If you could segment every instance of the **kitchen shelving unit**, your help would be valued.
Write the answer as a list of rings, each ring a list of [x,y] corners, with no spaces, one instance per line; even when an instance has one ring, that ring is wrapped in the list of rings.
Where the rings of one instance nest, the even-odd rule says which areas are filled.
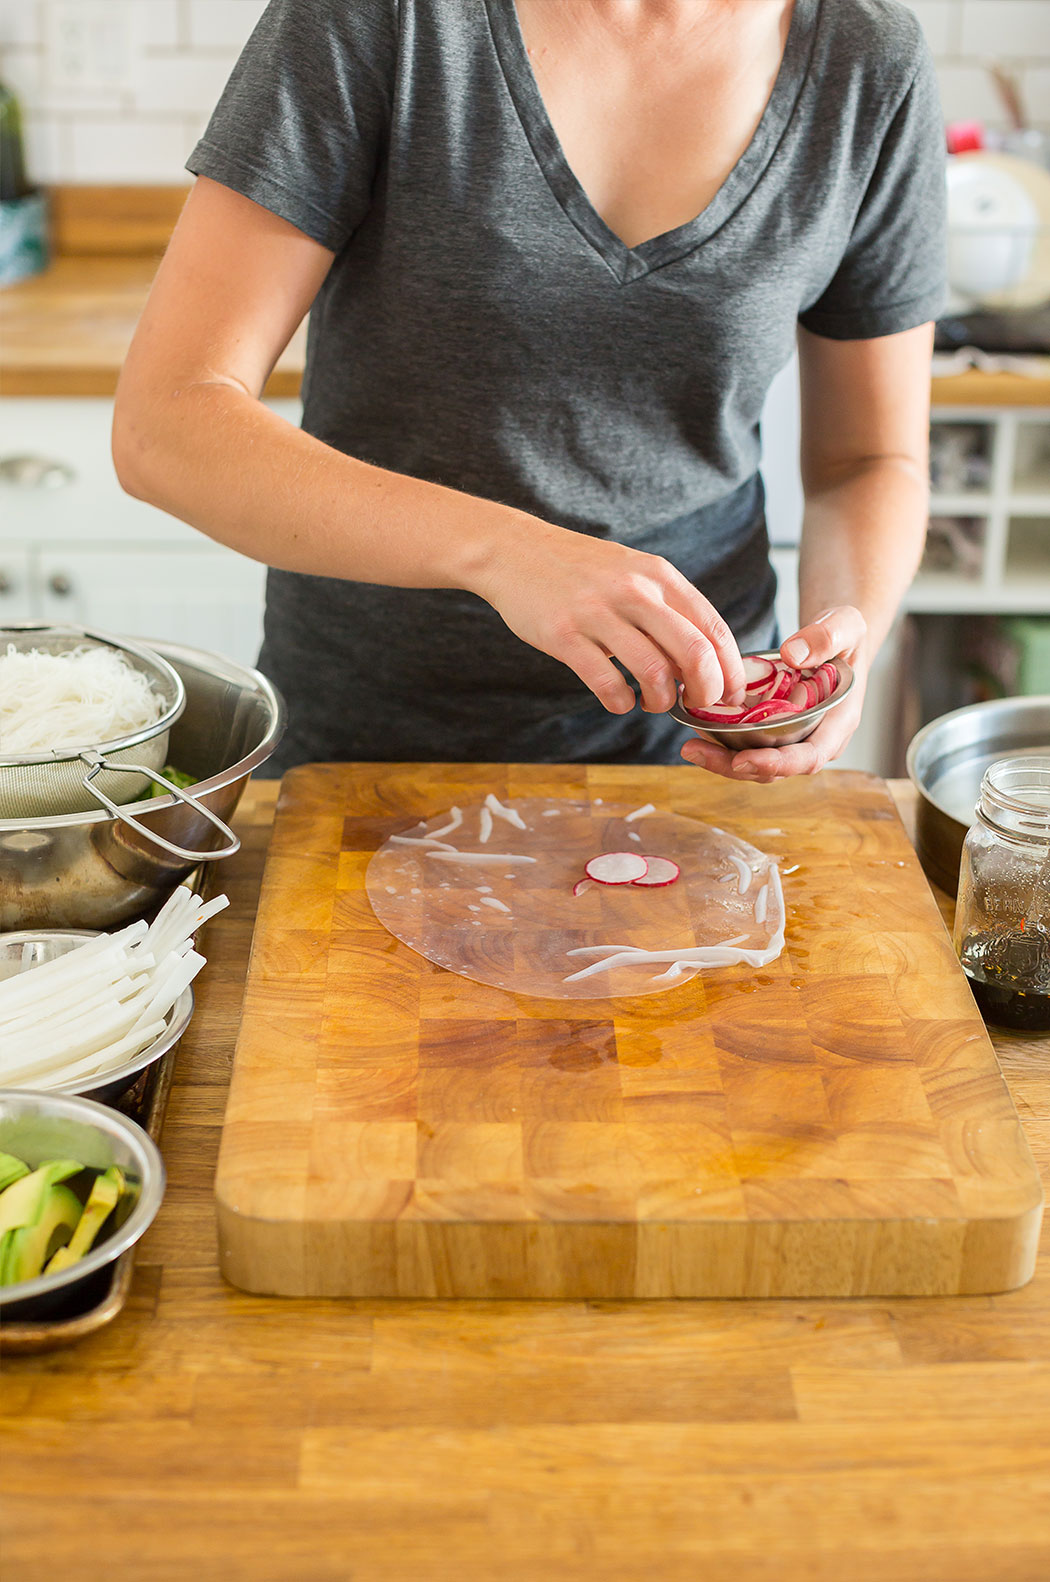
[[[1050,614],[1050,408],[948,407],[933,408],[932,429],[968,430],[982,435],[987,463],[987,484],[958,490],[943,490],[934,479],[930,510],[932,524],[941,518],[963,519],[973,525],[973,540],[977,547],[976,566],[970,575],[963,569],[921,570],[906,598],[905,607],[912,614]]]

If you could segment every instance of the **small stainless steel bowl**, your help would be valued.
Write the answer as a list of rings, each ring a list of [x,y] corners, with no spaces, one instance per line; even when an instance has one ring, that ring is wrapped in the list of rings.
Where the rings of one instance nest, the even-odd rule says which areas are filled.
[[[840,677],[839,685],[832,697],[811,708],[789,717],[775,718],[764,724],[725,726],[712,726],[695,719],[683,706],[680,700],[668,712],[677,722],[690,728],[698,735],[734,751],[750,748],[788,746],[802,741],[811,734],[825,714],[842,702],[853,688],[854,676],[851,666],[842,658],[833,661]],[[745,656],[775,660],[781,657],[778,650],[768,650]]]
[[[163,1161],[154,1143],[138,1125],[118,1112],[84,1098],[25,1090],[0,1089],[0,1149],[24,1160],[32,1168],[49,1159],[68,1157],[100,1171],[116,1164],[124,1174],[131,1193],[116,1229],[69,1269],[0,1288],[0,1316],[7,1321],[51,1318],[75,1304],[81,1288],[97,1284],[111,1264],[143,1235],[157,1214],[164,1193],[165,1175]]]
[[[916,824],[916,850],[926,876],[951,895],[957,892],[963,841],[973,818],[984,772],[993,763],[1005,757],[1050,755],[1050,694],[992,700],[955,710],[932,721],[915,735],[907,752],[907,772],[918,793]]]
[[[169,1013],[164,1031],[144,1049],[125,1063],[101,1077],[86,1077],[42,1090],[56,1094],[82,1095],[104,1103],[113,1102],[131,1087],[143,1070],[167,1053],[183,1035],[193,1015],[194,1000],[192,987],[187,987]],[[96,931],[49,930],[25,930],[0,935],[0,981],[15,976],[21,969],[27,946],[34,966],[60,957],[98,935]]]

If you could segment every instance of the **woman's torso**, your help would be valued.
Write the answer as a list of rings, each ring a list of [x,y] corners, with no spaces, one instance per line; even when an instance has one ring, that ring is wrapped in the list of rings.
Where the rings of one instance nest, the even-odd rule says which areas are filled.
[[[311,319],[304,426],[327,443],[379,465],[512,505],[565,526],[668,556],[744,635],[770,624],[772,588],[757,480],[760,410],[771,379],[792,353],[798,316],[820,303],[847,245],[887,120],[913,65],[889,52],[882,74],[864,67],[865,36],[843,53],[835,4],[796,0],[777,70],[767,60],[756,86],[769,97],[745,148],[699,213],[630,247],[602,218],[566,158],[532,69],[513,0],[363,0],[355,7],[313,0],[328,20],[322,46],[290,0],[278,0],[190,165],[257,198],[337,252]],[[549,755],[588,757],[597,738],[590,696],[568,670],[517,641],[484,602],[464,593],[418,593],[271,573],[264,666],[310,710],[308,753],[317,756],[478,756],[497,742],[505,758],[538,738],[552,713],[576,718],[575,749]],[[322,663],[347,676],[339,707],[317,700],[313,679]],[[877,0],[849,0],[848,11],[872,28],[901,9]],[[461,728],[464,707],[478,725],[473,737]],[[505,708],[508,678],[518,706]]]

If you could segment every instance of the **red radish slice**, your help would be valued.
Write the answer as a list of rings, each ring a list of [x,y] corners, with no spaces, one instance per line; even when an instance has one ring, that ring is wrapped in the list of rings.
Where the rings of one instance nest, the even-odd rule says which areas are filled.
[[[574,897],[577,897],[586,890],[592,887],[593,883],[591,879],[585,877],[576,882],[572,892]]]
[[[692,716],[702,721],[727,725],[739,723],[743,720],[748,708],[735,705],[715,704],[703,709],[695,709],[687,706],[686,711]]]
[[[830,698],[839,685],[839,677],[837,669],[833,663],[827,661],[817,668],[817,676],[823,675],[826,679],[826,689],[824,693],[824,699]]]
[[[775,670],[773,676],[765,683],[754,688],[747,688],[745,692],[746,706],[751,708],[760,702],[768,700],[779,684],[780,678],[780,672]]]
[[[820,686],[812,677],[803,675],[790,695],[791,701],[795,701],[797,696],[800,700],[795,705],[801,711],[811,708],[821,701]]]
[[[778,678],[777,683],[764,701],[772,702],[785,700],[798,679],[798,672],[792,667],[778,667]]]
[[[633,886],[644,887],[665,887],[674,883],[680,876],[680,866],[671,860],[649,855],[646,859],[648,866],[648,871],[644,876],[632,881]]]
[[[745,678],[745,691],[749,693],[763,688],[772,682],[776,674],[776,665],[772,660],[756,656],[744,656],[742,661]]]
[[[760,704],[748,711],[744,718],[743,723],[749,725],[763,723],[772,718],[795,715],[798,710],[785,700],[772,700]]]
[[[585,866],[586,876],[600,884],[607,885],[629,884],[644,877],[648,871],[648,863],[646,858],[635,852],[614,852],[602,854],[588,861]]]

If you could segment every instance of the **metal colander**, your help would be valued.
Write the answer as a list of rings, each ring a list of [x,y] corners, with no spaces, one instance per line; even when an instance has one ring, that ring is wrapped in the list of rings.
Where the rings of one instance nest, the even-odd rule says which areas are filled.
[[[0,628],[0,653],[12,646],[58,654],[87,646],[105,646],[118,652],[147,676],[164,704],[159,718],[147,727],[118,740],[27,755],[4,754],[0,742],[0,820],[54,820],[103,808],[143,841],[176,858],[196,862],[215,860],[238,851],[240,840],[219,816],[188,792],[164,778],[157,769],[166,762],[170,729],[187,706],[184,683],[174,667],[152,650],[128,640],[82,628],[23,622]],[[119,805],[136,801],[152,782],[219,831],[225,844],[204,851],[168,840]]]
[[[88,811],[105,804],[103,798],[120,804],[134,801],[146,791],[152,775],[165,764],[170,728],[185,708],[185,692],[179,675],[165,660],[135,644],[82,628],[22,625],[0,628],[0,655],[12,647],[21,652],[33,650],[56,655],[93,647],[110,647],[146,676],[164,706],[157,720],[137,732],[119,739],[21,755],[6,754],[0,740],[0,818],[29,818]]]

